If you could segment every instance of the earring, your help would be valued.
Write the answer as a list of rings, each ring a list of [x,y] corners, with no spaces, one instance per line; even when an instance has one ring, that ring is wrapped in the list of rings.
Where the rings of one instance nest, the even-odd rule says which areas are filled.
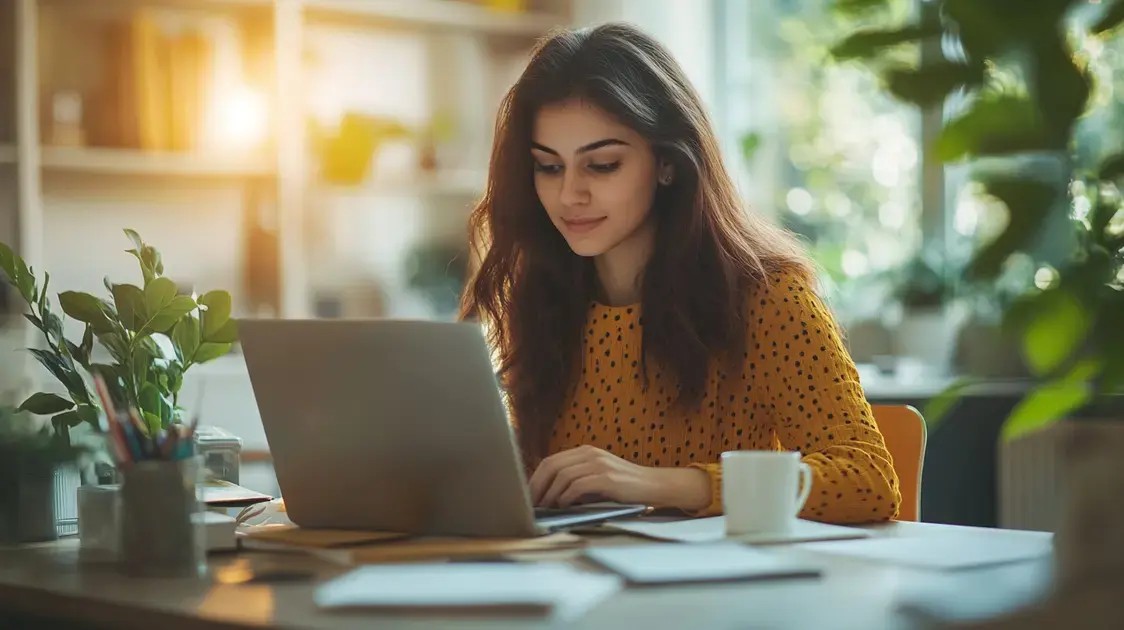
[[[660,184],[665,186],[670,184],[672,180],[672,176],[669,174],[664,174],[659,177],[658,181]]]

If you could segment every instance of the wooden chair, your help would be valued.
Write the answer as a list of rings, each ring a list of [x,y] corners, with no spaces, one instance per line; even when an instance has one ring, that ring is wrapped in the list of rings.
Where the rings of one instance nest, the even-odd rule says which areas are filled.
[[[924,419],[918,410],[911,406],[903,405],[872,405],[873,415],[894,462],[894,467],[899,479],[901,503],[897,520],[906,521],[918,521],[920,517],[920,500],[923,468],[927,438],[927,431]]]

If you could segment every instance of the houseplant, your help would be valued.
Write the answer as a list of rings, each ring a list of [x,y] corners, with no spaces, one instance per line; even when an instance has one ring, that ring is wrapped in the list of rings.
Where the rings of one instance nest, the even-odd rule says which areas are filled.
[[[13,404],[0,404],[0,544],[43,541],[54,539],[57,535],[54,495],[55,470],[58,466],[71,464],[92,452],[90,445],[74,444],[60,438],[48,423],[38,421],[30,413],[18,411]]]
[[[34,440],[25,436],[10,446],[22,445],[21,452],[72,453],[77,446],[72,438],[76,431],[92,436],[101,435],[101,411],[89,377],[96,373],[139,413],[148,430],[154,432],[184,419],[178,398],[184,375],[194,366],[224,356],[237,340],[237,323],[231,316],[231,296],[220,289],[198,297],[179,294],[175,283],[165,277],[161,254],[132,230],[124,230],[134,247],[126,251],[138,260],[142,281],[140,285],[104,281],[108,295],[106,300],[85,292],[63,291],[57,295],[61,316],[50,296],[50,275],[44,272],[41,285],[35,273],[9,246],[0,243],[0,270],[28,307],[24,316],[41,334],[41,347],[26,349],[58,381],[56,389],[33,393],[20,403],[15,412],[50,420],[47,426],[36,428]],[[64,316],[82,323],[84,332],[77,344],[64,335]],[[12,481],[0,479],[0,485]]]
[[[1008,260],[1017,253],[1033,257],[1044,272],[1035,287],[1005,308],[1004,328],[1018,339],[1034,385],[1005,421],[1002,438],[1010,441],[1077,415],[1095,415],[1111,420],[1094,431],[1074,422],[1065,423],[1071,436],[1059,448],[1064,487],[1056,541],[1057,593],[1043,604],[1070,611],[1073,591],[1124,579],[1124,513],[1116,507],[1124,489],[1124,414],[1114,404],[1124,392],[1124,209],[1118,187],[1124,183],[1124,153],[1120,142],[1103,147],[1095,155],[1075,141],[1100,87],[1092,70],[1092,55],[1074,45],[1091,41],[1101,48],[1124,21],[1124,0],[1090,3],[1083,0],[1042,0],[1015,4],[998,0],[931,0],[925,3],[917,24],[855,32],[834,49],[838,57],[864,60],[882,74],[888,90],[899,98],[924,108],[940,107],[951,94],[969,103],[963,110],[944,122],[935,148],[944,162],[972,161],[973,177],[1008,208],[1008,223],[1001,233],[976,251],[963,276],[970,282],[987,284],[1002,273]],[[929,52],[916,67],[879,63],[884,50],[919,44]],[[966,383],[942,395],[925,413],[930,421],[940,420]],[[882,5],[884,0],[838,0],[840,11],[863,12]]]

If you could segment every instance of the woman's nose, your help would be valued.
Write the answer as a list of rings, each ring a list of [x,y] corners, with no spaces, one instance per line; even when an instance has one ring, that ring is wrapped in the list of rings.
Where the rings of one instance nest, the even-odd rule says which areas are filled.
[[[571,206],[579,206],[588,204],[590,195],[588,185],[585,178],[579,173],[576,173],[572,170],[567,170],[564,175],[560,196],[560,200],[564,205]]]

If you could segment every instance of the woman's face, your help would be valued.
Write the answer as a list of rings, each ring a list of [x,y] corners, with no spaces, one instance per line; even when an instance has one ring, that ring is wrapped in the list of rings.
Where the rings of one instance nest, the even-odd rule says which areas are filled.
[[[660,165],[650,144],[638,133],[616,121],[601,109],[579,98],[540,108],[534,122],[531,151],[534,162],[534,180],[538,197],[553,223],[577,255],[591,257],[602,255],[628,240],[646,224],[660,176],[670,177],[670,170]]]

